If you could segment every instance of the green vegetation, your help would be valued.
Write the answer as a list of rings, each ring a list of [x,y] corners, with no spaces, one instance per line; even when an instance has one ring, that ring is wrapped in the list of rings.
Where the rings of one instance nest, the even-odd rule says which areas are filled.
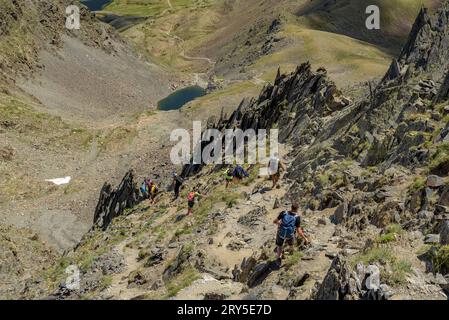
[[[169,7],[167,0],[113,0],[111,4],[107,5],[103,10],[122,15],[128,15],[148,17],[155,17],[165,12],[169,11],[171,12],[183,9],[192,8],[200,8],[209,6],[211,4],[211,0],[171,0],[172,8]]]
[[[426,184],[426,178],[421,176],[419,176],[415,178],[413,182],[409,187],[409,192],[412,193],[418,192],[424,188]]]
[[[131,143],[133,139],[137,136],[137,130],[134,128],[121,127],[117,127],[103,134],[97,136],[98,141],[100,146],[104,149],[109,149]]]
[[[174,296],[181,290],[187,287],[200,278],[200,276],[198,272],[195,268],[191,267],[187,267],[183,272],[179,274],[175,277],[171,279],[166,283],[167,293],[167,298],[173,297]]]
[[[300,251],[295,250],[292,254],[288,255],[286,260],[284,264],[285,265],[287,269],[295,265],[300,261],[303,256],[303,253]]]
[[[330,177],[328,173],[326,172],[323,173],[318,175],[317,178],[318,181],[323,188],[327,187],[329,185],[330,181]]]
[[[396,241],[399,237],[404,232],[402,228],[399,224],[390,224],[385,228],[384,233],[379,236],[376,240],[377,243],[381,243],[384,244]]]
[[[119,217],[115,220],[117,224],[114,231],[108,233],[108,238],[104,239],[104,232],[99,230],[83,241],[81,246],[75,251],[64,256],[50,268],[43,271],[41,275],[50,292],[51,291],[55,290],[59,284],[67,277],[65,271],[68,266],[73,265],[78,266],[81,272],[86,272],[90,270],[96,260],[102,255],[110,252],[115,244],[121,241],[126,233],[127,226],[120,226],[120,222],[124,220]],[[109,280],[108,278],[104,278],[100,286],[108,286]]]
[[[254,182],[257,178],[259,173],[259,165],[255,165],[251,170],[249,173],[249,177],[248,178],[244,180],[243,184],[246,186],[248,186],[254,183]]]
[[[429,165],[429,171],[431,172],[438,169],[439,168],[446,165],[449,165],[449,143],[445,142],[446,143],[441,143],[436,146],[436,150],[432,157],[432,159]]]
[[[200,200],[197,207],[194,212],[195,220],[197,224],[200,224],[205,221],[205,220],[215,204],[222,202],[224,202],[228,208],[232,207],[237,203],[240,196],[239,194],[233,192],[225,191],[219,192],[221,191],[213,191],[210,195]]]
[[[398,285],[403,283],[406,279],[406,275],[411,272],[411,263],[405,260],[398,259],[391,248],[381,247],[377,247],[366,250],[359,254],[350,262],[353,267],[360,262],[364,264],[364,265],[377,264],[381,265],[381,279],[385,280],[389,285]]]
[[[124,0],[114,0],[109,4],[103,10],[113,12],[120,15],[128,15],[148,17],[154,17],[162,13],[165,9],[169,8],[166,0],[136,0],[132,1]]]
[[[48,114],[36,111],[29,105],[17,99],[0,94],[0,119],[8,124],[8,130],[16,131],[20,133],[20,140],[24,143],[31,143],[37,134],[44,142],[45,146],[50,147],[55,147],[64,146],[70,148],[86,148],[90,143],[93,137],[93,133],[84,128],[76,127],[72,127],[63,121],[60,117],[56,117]]]
[[[449,245],[444,245],[446,246],[439,246],[432,257],[432,260],[434,268],[436,272],[444,274],[448,272],[449,270]]]

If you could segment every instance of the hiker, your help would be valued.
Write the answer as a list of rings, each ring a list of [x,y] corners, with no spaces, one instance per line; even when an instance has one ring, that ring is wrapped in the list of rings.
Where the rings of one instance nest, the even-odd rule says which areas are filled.
[[[278,154],[279,153],[275,153],[270,159],[268,165],[268,172],[272,181],[273,184],[271,189],[273,189],[277,187],[282,172],[286,171],[286,167],[284,163],[279,159]]]
[[[304,240],[306,244],[310,242],[308,240],[300,226],[301,222],[301,217],[298,215],[299,205],[295,203],[291,207],[291,211],[285,211],[281,212],[277,218],[272,222],[279,226],[277,231],[276,242],[277,261],[281,262],[283,255],[283,250],[284,242],[287,242],[291,249],[293,249],[295,238],[296,233]]]
[[[150,191],[153,184],[153,180],[149,178],[145,178],[144,183],[145,183],[147,187],[147,191],[149,192]]]
[[[206,196],[200,193],[199,193],[197,188],[194,188],[188,195],[187,199],[188,201],[188,209],[187,216],[188,216],[192,215],[192,211],[195,204],[195,201],[201,197]]]
[[[176,172],[173,172],[173,178],[174,196],[175,196],[174,199],[175,201],[179,196],[180,189],[183,183],[183,179],[182,178],[178,176]]]
[[[140,190],[140,191],[142,195],[142,197],[144,200],[148,198],[148,190],[147,179],[145,178],[141,185]]]
[[[227,170],[225,175],[226,187],[226,189],[231,181],[237,182],[243,180],[243,178],[248,177],[250,177],[249,176],[248,172],[244,170],[244,169],[241,165],[237,165],[234,169],[229,169]]]
[[[232,182],[234,178],[233,171],[232,169],[228,169],[225,174],[225,181],[226,183],[225,188],[228,188],[230,182]]]
[[[154,203],[155,198],[158,194],[159,189],[158,188],[156,184],[154,183],[152,183],[151,188],[149,190],[149,198],[151,199],[151,203]]]
[[[233,174],[234,178],[240,181],[241,180],[246,177],[246,178],[250,176],[249,175],[248,172],[244,170],[244,169],[241,165],[237,165],[234,170]]]

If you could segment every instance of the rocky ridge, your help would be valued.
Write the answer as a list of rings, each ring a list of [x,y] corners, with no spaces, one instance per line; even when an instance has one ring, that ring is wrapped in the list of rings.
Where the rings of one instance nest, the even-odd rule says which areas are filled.
[[[440,77],[433,70],[447,62],[446,28],[440,23],[449,15],[449,5],[447,1],[434,16],[428,17],[424,9],[419,15],[403,52],[380,82],[368,84],[366,95],[358,100],[346,98],[328,78],[324,69],[313,71],[307,62],[288,75],[277,75],[273,85],[266,86],[257,99],[244,100],[228,120],[211,121],[209,125],[219,128],[263,129],[280,128],[280,140],[289,148],[282,154],[289,168],[279,190],[267,191],[269,182],[257,176],[257,170],[253,170],[247,183],[224,190],[222,168],[202,166],[193,170],[188,165],[184,170],[184,177],[192,176],[183,192],[194,186],[200,187],[208,196],[199,203],[193,217],[185,217],[182,199],[174,201],[165,193],[154,207],[145,202],[115,218],[106,230],[92,229],[75,250],[64,255],[65,267],[69,262],[79,264],[87,280],[79,291],[67,291],[61,267],[51,270],[51,292],[29,287],[27,296],[47,294],[61,298],[122,298],[145,299],[163,298],[226,299],[447,299],[448,281],[448,255],[449,205],[448,200],[449,152],[445,139],[448,134],[447,70],[442,70]],[[303,225],[312,242],[309,246],[299,243],[280,267],[273,260],[273,230],[270,223],[279,211],[279,205],[288,206],[293,200],[303,204]],[[124,257],[126,268],[102,268],[103,263],[122,260],[113,258],[115,254]]]

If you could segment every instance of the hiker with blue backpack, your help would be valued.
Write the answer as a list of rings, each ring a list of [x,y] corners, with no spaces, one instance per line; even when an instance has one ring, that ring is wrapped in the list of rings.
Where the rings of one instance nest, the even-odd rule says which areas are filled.
[[[277,259],[280,264],[283,258],[283,248],[285,241],[292,249],[297,234],[304,240],[306,244],[310,242],[305,235],[301,227],[301,219],[299,215],[298,216],[299,204],[293,203],[290,211],[284,211],[280,213],[278,217],[274,220],[274,224],[278,225],[278,229],[276,239],[276,245]]]
[[[249,177],[249,173],[240,165],[238,165],[233,169],[228,169],[225,174],[226,189],[227,188],[228,188],[229,183],[232,182],[238,182],[244,179]]]

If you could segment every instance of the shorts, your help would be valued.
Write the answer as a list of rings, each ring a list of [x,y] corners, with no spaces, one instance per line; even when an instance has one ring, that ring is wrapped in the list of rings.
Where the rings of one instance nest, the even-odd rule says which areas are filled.
[[[193,201],[188,201],[188,206],[191,210],[194,206],[195,202]]]
[[[277,172],[273,174],[271,174],[271,177],[274,178],[279,178],[281,175],[280,167]]]
[[[276,239],[276,245],[282,247],[284,244],[285,241],[289,246],[293,246],[295,241],[295,236],[293,235],[289,238],[284,239],[279,236],[279,234],[277,234]]]

